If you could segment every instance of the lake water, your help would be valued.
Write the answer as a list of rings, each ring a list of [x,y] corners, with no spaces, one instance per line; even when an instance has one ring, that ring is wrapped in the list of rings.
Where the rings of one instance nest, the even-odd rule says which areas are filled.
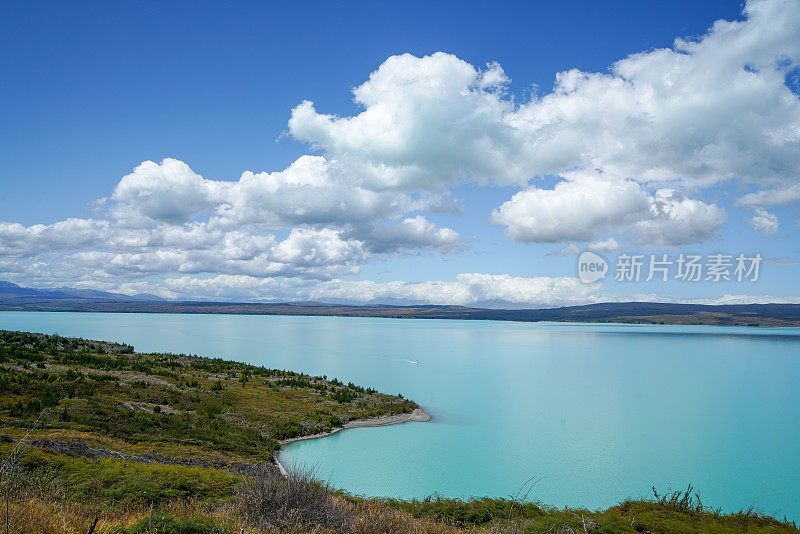
[[[557,506],[609,507],[626,497],[650,496],[650,487],[679,489],[692,482],[706,503],[730,511],[754,505],[766,512],[800,520],[800,328],[756,329],[742,327],[539,324],[468,321],[354,318],[207,315],[39,313],[0,312],[0,328],[128,342],[141,351],[185,352],[334,377],[412,398],[434,417],[431,422],[348,430],[328,438],[292,444],[280,455],[283,463],[311,465],[335,486],[370,496],[423,497],[436,492],[448,497],[511,496],[532,476],[538,480],[530,497]]]

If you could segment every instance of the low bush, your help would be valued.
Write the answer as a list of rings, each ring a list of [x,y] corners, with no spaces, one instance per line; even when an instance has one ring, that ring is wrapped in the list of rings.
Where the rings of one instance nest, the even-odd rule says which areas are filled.
[[[312,472],[291,471],[285,479],[272,465],[264,465],[256,473],[238,486],[235,491],[236,507],[246,523],[257,528],[282,527],[328,527],[346,529],[352,520],[348,511],[341,503],[336,501],[329,488],[315,479]]]

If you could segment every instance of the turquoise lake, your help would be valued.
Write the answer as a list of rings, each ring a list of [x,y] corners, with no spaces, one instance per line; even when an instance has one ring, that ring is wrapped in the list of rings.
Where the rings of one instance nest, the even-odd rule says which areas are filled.
[[[283,463],[314,466],[319,476],[348,491],[374,496],[423,497],[436,492],[448,497],[511,496],[532,476],[538,481],[529,497],[556,506],[606,507],[628,497],[650,496],[653,484],[661,490],[694,484],[706,504],[732,511],[753,505],[768,513],[800,520],[800,328],[757,329],[740,327],[607,325],[319,317],[207,315],[0,312],[0,328],[120,341],[133,344],[138,351],[169,351],[221,357],[255,364],[335,377],[413,399],[432,415],[432,422],[347,430],[327,438],[291,444],[280,454]]]

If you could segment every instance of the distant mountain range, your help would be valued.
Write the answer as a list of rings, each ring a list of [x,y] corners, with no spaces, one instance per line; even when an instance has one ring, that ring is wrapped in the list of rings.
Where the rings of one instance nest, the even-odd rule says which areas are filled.
[[[170,301],[148,294],[128,295],[92,290],[80,290],[68,288],[42,289],[27,288],[8,282],[0,282],[0,310],[35,311],[170,313],[332,316],[516,321],[531,322],[544,321],[567,322],[661,324],[752,326],[800,326],[800,304],[707,305],[639,302],[617,303],[605,303],[547,309],[489,309],[458,306],[406,305],[366,305],[328,304],[316,302],[262,303],[245,303],[190,301]]]
[[[164,299],[155,295],[145,294],[128,295],[89,289],[76,289],[64,287],[59,287],[51,289],[37,289],[24,287],[5,281],[0,281],[0,302],[4,303],[13,301],[17,298],[19,302],[39,299],[50,300],[90,300],[113,301],[164,301]]]

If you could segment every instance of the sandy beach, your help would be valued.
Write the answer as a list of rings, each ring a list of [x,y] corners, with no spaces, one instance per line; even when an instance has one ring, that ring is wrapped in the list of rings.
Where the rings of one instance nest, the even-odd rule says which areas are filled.
[[[287,439],[280,442],[282,450],[287,445],[295,442],[321,438],[329,436],[346,429],[383,426],[398,424],[409,422],[428,422],[432,417],[421,408],[418,408],[408,413],[362,419],[357,419],[349,421],[342,426],[336,428],[329,432],[314,434]],[[285,476],[287,472],[283,464],[279,461],[279,454],[275,458],[276,465],[281,473]]]

